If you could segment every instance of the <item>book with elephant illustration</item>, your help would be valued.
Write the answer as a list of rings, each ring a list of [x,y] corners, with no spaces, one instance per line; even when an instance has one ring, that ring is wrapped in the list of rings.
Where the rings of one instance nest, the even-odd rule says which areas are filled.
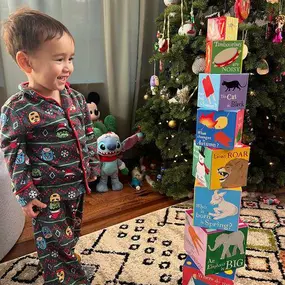
[[[196,135],[196,141],[197,145],[201,146],[208,147],[231,150],[234,149],[235,145],[241,142],[243,129],[244,117],[244,109],[238,110],[221,111],[217,111],[200,108],[197,112]]]
[[[186,212],[184,240],[184,248],[188,255],[192,258],[196,265],[204,275],[213,274],[242,267],[244,266],[248,231],[248,226],[239,219],[238,231],[234,232],[203,228],[194,226],[193,223],[193,210],[187,210]]]
[[[229,188],[242,187],[247,185],[247,180],[248,168],[250,152],[250,147],[245,145],[241,144],[237,146],[232,150],[215,149],[206,147],[198,146],[194,140],[193,155],[193,160],[192,173],[194,177],[198,180],[200,184],[212,190],[224,188]]]
[[[197,179],[195,183],[194,194],[194,201],[193,205],[194,213],[194,220],[193,225],[195,226],[207,228],[212,229],[232,231],[238,231],[240,210],[241,200],[241,187],[237,188],[226,189],[210,190],[202,185],[201,185]]]
[[[234,110],[245,109],[247,96],[248,86],[248,74],[213,74],[199,73],[198,94],[198,107],[209,109],[217,111],[224,110]]]

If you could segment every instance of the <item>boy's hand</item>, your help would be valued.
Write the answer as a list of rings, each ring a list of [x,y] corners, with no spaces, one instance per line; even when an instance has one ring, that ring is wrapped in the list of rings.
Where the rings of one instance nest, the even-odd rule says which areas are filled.
[[[88,182],[93,182],[97,180],[97,176],[92,176],[88,178]]]
[[[48,206],[37,199],[34,199],[27,204],[27,205],[22,208],[25,215],[31,218],[35,218],[41,212],[38,210],[34,211],[33,207],[40,208],[40,209],[45,208]]]

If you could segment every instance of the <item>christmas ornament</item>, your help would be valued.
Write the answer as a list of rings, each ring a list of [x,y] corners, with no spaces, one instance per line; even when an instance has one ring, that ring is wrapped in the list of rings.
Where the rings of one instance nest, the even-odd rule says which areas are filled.
[[[265,75],[269,73],[269,66],[266,60],[265,59],[261,59],[258,63],[257,65],[257,69],[256,69],[258,74],[261,75]]]
[[[159,63],[159,71],[162,72],[163,72],[164,68],[164,64],[162,60],[160,60]]]
[[[184,24],[184,19],[183,10],[184,10],[183,6],[184,1],[181,1],[181,26],[178,31],[178,34],[181,35],[186,35],[190,37],[192,37],[196,36],[197,32],[194,25],[195,20],[194,20],[193,3],[192,5],[190,13],[190,20],[188,21]]]
[[[163,38],[160,38],[158,42],[159,51],[162,53],[166,52],[168,49],[168,40]]]
[[[148,100],[149,96],[150,95],[146,94],[144,96],[144,100]]]
[[[274,4],[279,2],[279,0],[267,0],[268,3]]]
[[[166,24],[167,19],[166,18],[166,14],[164,14],[164,18],[163,29],[162,35],[158,30],[157,34],[158,44],[158,48],[159,52],[163,53],[167,51],[168,49],[169,42],[168,39],[165,39]]]
[[[155,42],[154,46],[154,50],[157,51],[159,50],[159,46],[158,42]]]
[[[151,77],[150,82],[151,92],[152,90],[152,95],[156,95],[156,94],[158,90],[159,83],[159,79],[158,76],[154,75],[152,76]]]
[[[245,32],[243,29],[242,35],[242,39],[244,40],[242,58],[243,60],[247,57],[248,53],[248,46],[246,45],[247,33],[247,29]]]
[[[204,55],[199,55],[201,56],[197,56],[194,61],[192,66],[192,70],[194,74],[198,74],[204,72],[206,64],[205,57]]]
[[[168,122],[168,126],[171,128],[175,128],[176,126],[177,125],[175,120],[171,120]]]
[[[180,4],[180,0],[164,0],[164,4],[167,6],[173,5]]]
[[[195,23],[190,23],[189,21],[184,24],[184,25],[179,28],[178,34],[181,35],[186,35],[192,37],[196,36],[197,31],[196,30],[194,24]]]
[[[242,58],[243,60],[247,57],[248,53],[248,48],[246,44],[244,44],[243,47],[243,57]]]
[[[250,9],[250,0],[236,0],[234,8],[236,17],[238,18],[240,23],[247,19],[249,15]]]
[[[276,24],[277,26],[275,30],[275,34],[273,39],[273,43],[281,43],[283,39],[282,35],[284,23],[285,23],[285,15],[278,15],[276,18]]]
[[[177,99],[179,103],[184,104],[186,104],[188,102],[189,96],[189,87],[187,86],[181,89],[178,89],[177,92],[176,99]]]

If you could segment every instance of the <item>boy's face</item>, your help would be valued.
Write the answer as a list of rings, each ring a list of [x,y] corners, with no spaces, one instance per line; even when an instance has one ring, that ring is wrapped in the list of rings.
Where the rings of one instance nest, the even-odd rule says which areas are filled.
[[[31,62],[32,70],[29,76],[29,80],[33,88],[44,95],[46,95],[50,92],[58,90],[60,91],[64,89],[66,82],[68,78],[72,73],[74,69],[73,64],[73,58],[75,49],[73,40],[65,32],[61,38],[55,38],[51,40],[44,42],[40,47],[34,54],[29,56],[30,62]]]

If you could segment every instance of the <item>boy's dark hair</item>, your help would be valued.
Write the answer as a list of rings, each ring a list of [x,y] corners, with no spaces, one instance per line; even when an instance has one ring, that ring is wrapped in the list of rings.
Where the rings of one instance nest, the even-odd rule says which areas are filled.
[[[39,11],[26,8],[21,8],[9,16],[9,17],[4,23],[2,29],[2,33],[5,44],[8,51],[15,61],[16,59],[16,55],[18,51],[22,51],[28,54],[38,49],[40,45],[44,42],[52,39],[56,37],[60,38],[65,33],[67,34],[74,40],[71,34],[65,26],[61,23],[55,19]]]

